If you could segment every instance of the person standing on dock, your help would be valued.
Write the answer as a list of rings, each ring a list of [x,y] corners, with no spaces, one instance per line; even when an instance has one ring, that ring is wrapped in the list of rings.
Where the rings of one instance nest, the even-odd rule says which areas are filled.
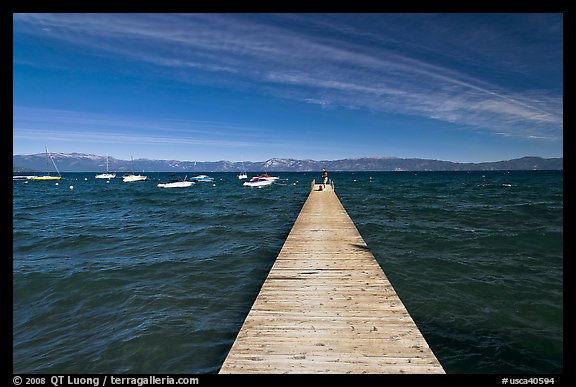
[[[324,188],[326,188],[326,186],[328,179],[328,174],[327,170],[323,168],[322,172],[322,176]]]

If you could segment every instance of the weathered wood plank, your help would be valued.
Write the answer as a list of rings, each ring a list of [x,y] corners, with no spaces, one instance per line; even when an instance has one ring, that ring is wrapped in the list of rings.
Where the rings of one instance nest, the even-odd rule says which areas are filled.
[[[319,192],[317,184],[306,201],[232,347],[221,368],[220,373],[444,373],[443,369],[353,223],[330,186]]]

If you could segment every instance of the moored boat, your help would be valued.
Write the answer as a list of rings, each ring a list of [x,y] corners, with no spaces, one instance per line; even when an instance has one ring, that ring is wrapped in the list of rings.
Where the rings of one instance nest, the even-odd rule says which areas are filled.
[[[123,182],[131,182],[142,181],[147,180],[147,176],[141,175],[129,174],[131,175],[124,175],[123,178]]]
[[[238,179],[247,179],[248,177],[244,166],[244,162],[242,162],[242,169],[240,173],[237,176]]]
[[[46,175],[38,176],[34,176],[30,178],[30,180],[43,181],[56,180],[60,180],[61,176],[59,171],[52,157],[49,153],[46,146],[46,149],[45,147],[47,160],[46,162],[47,164],[47,172],[48,170],[48,159],[51,160],[58,174],[58,176],[51,176],[49,171]]]
[[[133,170],[132,174],[126,175],[123,176],[123,182],[131,182],[142,181],[147,180],[147,176],[143,175],[137,175],[134,173],[133,160],[132,156],[131,155],[132,172]]]
[[[201,174],[203,175],[198,175],[193,177],[190,179],[191,181],[202,182],[213,182],[214,180],[214,178]]]
[[[106,162],[106,173],[97,174],[95,177],[95,178],[100,179],[109,179],[117,177],[115,173],[109,173],[108,165],[109,167],[108,161],[108,157],[107,155]]]
[[[43,175],[45,176],[35,176],[30,179],[30,180],[41,181],[57,180],[61,180],[61,177],[59,176]]]
[[[273,181],[275,181],[279,179],[280,178],[276,176],[272,176],[266,173],[257,176],[258,178]]]
[[[267,186],[273,184],[275,180],[271,179],[264,178],[260,176],[257,176],[252,178],[248,181],[243,183],[243,186],[254,187],[260,187]]]
[[[167,182],[165,182],[157,184],[157,187],[164,188],[178,188],[189,187],[193,185],[195,183],[192,181],[188,181],[186,180],[187,176],[183,178],[185,179],[173,179]]]

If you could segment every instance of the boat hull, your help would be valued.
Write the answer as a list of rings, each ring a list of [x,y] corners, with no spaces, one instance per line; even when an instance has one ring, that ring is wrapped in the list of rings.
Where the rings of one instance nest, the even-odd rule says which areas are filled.
[[[115,178],[116,176],[115,174],[111,174],[105,173],[103,174],[99,174],[94,177],[97,179],[108,179]]]
[[[129,175],[123,177],[123,182],[131,182],[142,181],[147,180],[147,176],[139,175]]]
[[[35,176],[31,178],[30,179],[30,180],[41,181],[48,181],[57,180],[61,180],[61,177],[59,176]]]
[[[206,175],[199,175],[194,177],[193,176],[190,180],[192,181],[199,182],[213,182],[214,180],[215,179]]]
[[[258,181],[251,181],[245,182],[244,181],[243,186],[254,187],[260,187],[267,186],[273,184],[274,181],[272,180],[260,180]]]
[[[182,182],[162,183],[157,184],[157,187],[164,188],[180,188],[189,187],[193,185],[194,183],[190,181],[182,181]]]

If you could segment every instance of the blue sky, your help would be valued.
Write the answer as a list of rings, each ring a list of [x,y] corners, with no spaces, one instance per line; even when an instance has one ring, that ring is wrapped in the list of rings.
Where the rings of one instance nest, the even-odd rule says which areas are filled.
[[[563,157],[563,14],[225,14],[195,14],[13,14],[13,154],[43,153],[45,145],[52,153],[73,152],[106,155],[122,159],[138,158],[210,161],[263,161],[273,157],[326,160],[368,156],[429,158],[460,162],[500,161],[524,156]]]

